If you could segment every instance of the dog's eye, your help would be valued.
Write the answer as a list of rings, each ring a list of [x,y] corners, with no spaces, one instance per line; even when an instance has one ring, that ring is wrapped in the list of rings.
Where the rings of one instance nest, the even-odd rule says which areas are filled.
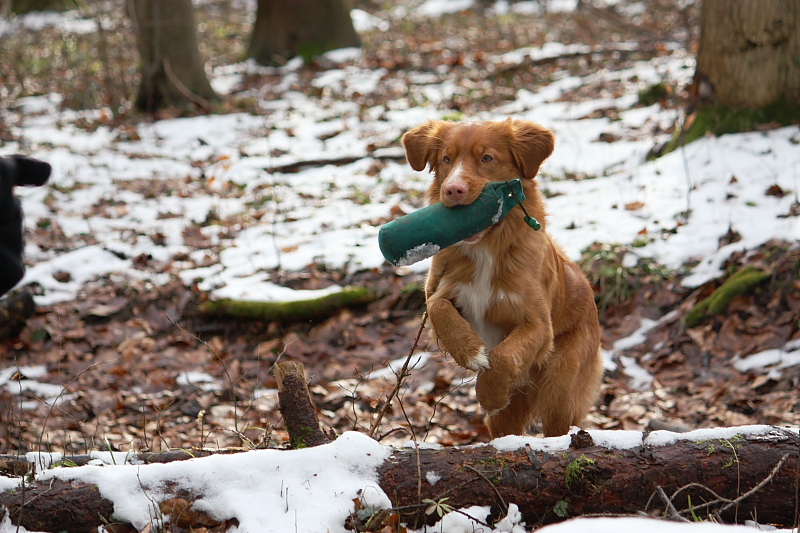
[[[487,154],[483,156],[482,161],[485,163],[491,162],[493,160],[492,156],[491,156]]]
[[[444,156],[443,160],[445,164],[450,164],[451,162],[451,160],[449,156]]]

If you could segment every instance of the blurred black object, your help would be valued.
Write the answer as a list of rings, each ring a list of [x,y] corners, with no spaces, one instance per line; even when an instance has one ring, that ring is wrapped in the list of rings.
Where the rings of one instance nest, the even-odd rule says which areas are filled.
[[[24,156],[14,155],[9,157],[0,157],[0,296],[4,294],[14,286],[24,276],[24,265],[22,260],[23,244],[23,223],[22,212],[19,201],[15,196],[13,190],[14,186],[40,186],[45,184],[49,178],[51,171],[51,167],[48,163]]]

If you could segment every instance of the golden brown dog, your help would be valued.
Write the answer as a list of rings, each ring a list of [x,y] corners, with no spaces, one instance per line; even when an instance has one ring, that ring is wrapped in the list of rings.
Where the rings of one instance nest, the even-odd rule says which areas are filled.
[[[435,338],[461,367],[478,371],[476,391],[480,404],[488,412],[487,423],[492,437],[510,434],[524,434],[527,424],[535,417],[542,419],[545,436],[566,435],[571,425],[578,425],[597,399],[603,370],[599,350],[601,333],[592,290],[578,266],[569,260],[545,230],[545,210],[535,177],[542,162],[554,151],[554,136],[549,130],[530,122],[509,119],[503,122],[456,123],[433,120],[406,133],[402,139],[410,166],[419,172],[429,166],[435,177],[427,192],[429,203],[441,202],[446,206],[467,205],[477,199],[486,183],[522,178],[526,211],[541,222],[542,228],[536,232],[525,223],[523,209],[515,208],[494,226],[439,252],[433,259],[426,286],[427,307]]]

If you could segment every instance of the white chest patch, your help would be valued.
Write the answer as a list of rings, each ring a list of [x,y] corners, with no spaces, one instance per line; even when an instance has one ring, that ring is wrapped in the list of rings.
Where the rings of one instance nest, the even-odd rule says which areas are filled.
[[[504,339],[504,333],[497,327],[487,323],[485,316],[492,299],[493,289],[491,282],[494,263],[494,259],[488,251],[480,247],[470,247],[469,254],[475,263],[475,271],[472,284],[459,283],[456,288],[457,292],[455,300],[456,306],[460,309],[462,314],[478,336],[486,343],[487,349],[491,350]]]

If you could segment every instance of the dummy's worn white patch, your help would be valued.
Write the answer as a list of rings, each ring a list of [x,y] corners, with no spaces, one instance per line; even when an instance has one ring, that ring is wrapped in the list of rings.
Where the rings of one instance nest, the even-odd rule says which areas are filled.
[[[432,256],[439,252],[441,248],[439,245],[432,243],[424,243],[406,251],[404,255],[397,261],[396,265],[401,267],[410,265]]]

